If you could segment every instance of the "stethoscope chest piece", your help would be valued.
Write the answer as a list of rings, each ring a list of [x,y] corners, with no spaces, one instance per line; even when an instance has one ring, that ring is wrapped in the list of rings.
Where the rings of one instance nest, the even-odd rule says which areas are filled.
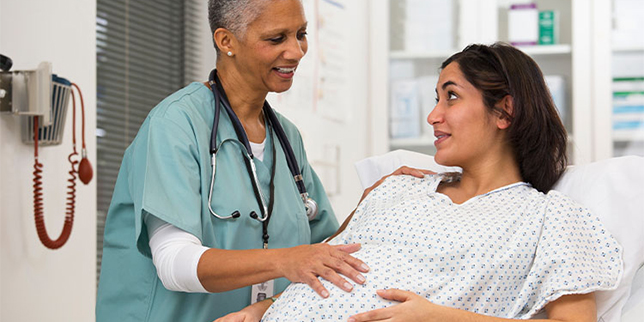
[[[316,202],[312,199],[307,197],[307,198],[304,204],[307,218],[310,221],[314,220],[317,216],[318,212],[318,206]]]

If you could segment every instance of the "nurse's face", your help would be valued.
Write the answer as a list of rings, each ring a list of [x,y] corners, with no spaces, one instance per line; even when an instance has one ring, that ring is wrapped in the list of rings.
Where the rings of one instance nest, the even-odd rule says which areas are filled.
[[[300,0],[276,0],[266,5],[260,16],[247,27],[245,35],[239,40],[239,48],[236,52],[235,62],[239,71],[247,83],[251,85],[253,89],[263,92],[282,92],[287,90],[291,87],[295,71],[301,59],[307,51],[307,40],[306,33],[307,23]]]
[[[480,160],[496,149],[491,149],[494,145],[499,144],[503,137],[499,127],[500,118],[489,112],[489,110],[484,104],[481,91],[468,82],[456,62],[452,62],[442,70],[436,87],[437,103],[434,109],[428,116],[427,121],[433,128],[436,139],[435,144],[437,151],[435,157],[436,162],[443,165],[464,167]]]

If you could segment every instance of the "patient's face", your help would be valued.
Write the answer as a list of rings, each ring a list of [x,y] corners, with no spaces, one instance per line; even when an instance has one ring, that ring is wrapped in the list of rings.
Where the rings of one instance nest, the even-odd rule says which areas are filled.
[[[463,167],[479,162],[488,157],[493,157],[494,149],[502,139],[502,134],[497,125],[498,117],[490,112],[484,104],[481,91],[466,80],[460,69],[458,63],[453,62],[443,69],[439,77],[436,89],[437,97],[437,104],[426,120],[433,126],[436,139],[435,144],[437,151],[435,159],[439,164],[450,166],[459,166]]]

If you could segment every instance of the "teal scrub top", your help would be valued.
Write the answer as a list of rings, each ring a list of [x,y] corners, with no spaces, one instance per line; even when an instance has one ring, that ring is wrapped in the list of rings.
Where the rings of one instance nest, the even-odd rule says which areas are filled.
[[[148,236],[144,221],[145,216],[152,215],[198,237],[205,247],[233,250],[262,248],[262,223],[249,217],[251,210],[261,215],[242,154],[243,145],[228,141],[220,145],[224,139],[238,140],[229,117],[222,107],[217,136],[218,153],[211,208],[220,216],[228,216],[237,209],[241,214],[241,218],[220,220],[211,214],[208,208],[208,196],[212,171],[209,148],[214,112],[214,99],[211,91],[202,83],[193,83],[164,99],[150,112],[132,143],[125,152],[115,187],[105,226],[102,264],[97,298],[96,321],[210,321],[248,306],[250,302],[251,288],[247,287],[221,293],[189,293],[166,290],[158,278],[151,257]],[[290,121],[278,113],[278,118],[291,144],[310,196],[318,203],[319,211],[317,218],[309,222],[306,216],[304,206],[287,164],[283,150],[273,131],[267,130],[267,136],[264,161],[255,160],[261,189],[267,199],[272,161],[276,163],[274,186],[274,207],[268,228],[269,248],[282,248],[320,242],[337,230],[338,224],[321,182],[308,162],[299,131]],[[275,280],[275,293],[281,292],[290,283],[285,278]],[[275,143],[275,157],[271,147]],[[257,266],[266,264],[258,261]]]

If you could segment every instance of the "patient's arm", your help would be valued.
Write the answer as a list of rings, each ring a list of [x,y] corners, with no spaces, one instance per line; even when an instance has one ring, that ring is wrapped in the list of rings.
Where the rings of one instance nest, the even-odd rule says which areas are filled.
[[[342,232],[343,232],[348,224],[351,220],[353,215],[354,215],[356,209],[354,209],[351,213],[345,220],[343,223],[334,234],[325,240],[325,242],[328,242],[337,236]],[[363,197],[361,200],[363,199],[365,195],[363,195]]]
[[[557,321],[597,321],[597,313],[596,302],[594,293],[587,294],[569,295],[560,297],[560,298],[546,305],[546,309],[549,319]]]
[[[273,299],[269,298],[262,301],[260,301],[246,307],[240,311],[231,313],[216,320],[214,322],[259,322],[264,314],[268,309],[273,302]],[[280,297],[281,293],[275,296],[274,298]]]
[[[261,318],[266,311],[270,305],[272,301],[268,299],[253,304],[237,312],[233,312],[214,321],[215,322],[260,322]]]
[[[402,302],[400,304],[355,315],[349,318],[349,322],[386,321],[425,321],[430,322],[437,321],[478,321],[482,322],[515,321],[511,319],[507,319],[488,316],[448,307],[434,304],[423,297],[411,292],[394,289],[388,290],[379,290],[377,294],[386,299]],[[533,320],[536,321],[583,322],[596,322],[596,306],[594,293],[584,294],[566,295],[546,305],[546,310],[548,314],[548,320]]]
[[[435,172],[428,170],[412,168],[406,166],[402,166],[396,170],[392,173],[383,177],[369,188],[365,189],[358,203],[359,204],[363,201],[366,196],[374,189],[380,185],[385,179],[393,175],[410,175],[419,178],[423,178],[427,174],[435,174]],[[346,227],[350,221],[356,209],[354,209],[335,233],[326,240],[326,242],[331,240],[342,232]]]

